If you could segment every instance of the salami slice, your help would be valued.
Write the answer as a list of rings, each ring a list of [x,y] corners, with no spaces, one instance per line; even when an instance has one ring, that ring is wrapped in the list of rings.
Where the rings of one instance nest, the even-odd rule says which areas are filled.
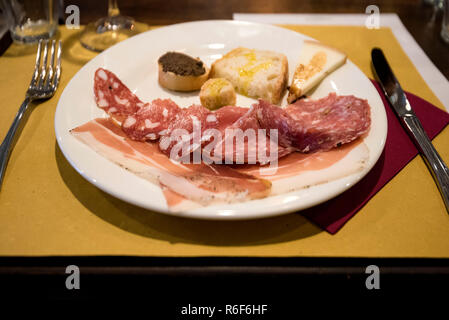
[[[231,125],[235,123],[242,117],[246,114],[248,113],[249,109],[247,108],[235,106],[224,106],[219,109],[213,112],[213,115],[217,118],[218,122],[216,127],[219,131],[224,132],[225,129]]]
[[[283,109],[260,100],[257,107],[257,116],[262,128],[278,129],[279,138],[279,143],[285,147],[291,147],[301,152],[327,151],[342,144],[348,143],[354,140],[368,132],[371,123],[370,114],[370,108],[367,101],[353,96],[338,96],[334,93],[330,93],[327,97],[318,100],[302,99],[290,105]]]
[[[232,106],[227,106],[213,112],[201,106],[195,105],[180,111],[176,118],[170,125],[165,136],[161,137],[159,145],[161,150],[175,160],[186,162],[194,161],[199,158],[216,163],[254,163],[267,163],[291,152],[290,148],[286,148],[279,146],[276,140],[267,135],[267,130],[263,130],[260,126],[253,107],[251,109]]]
[[[94,81],[94,90],[96,105],[101,108],[116,119],[121,121],[129,115],[136,113],[141,108],[145,105],[143,102],[126,87],[115,74],[108,70],[100,68],[95,72]]]
[[[122,129],[131,139],[140,141],[155,140],[159,139],[161,135],[166,134],[169,126],[177,117],[181,110],[179,106],[170,99],[156,99],[142,107],[134,114],[128,116],[122,123]]]
[[[173,159],[178,160],[187,156],[190,160],[191,153],[202,146],[204,142],[203,133],[208,129],[218,125],[218,119],[214,116],[212,112],[200,105],[193,105],[189,107],[181,109],[180,110],[174,119],[169,125],[166,133],[167,134],[161,137],[159,145],[161,151],[168,155]]]
[[[253,164],[257,163],[264,164],[275,161],[291,152],[290,148],[285,148],[279,145],[276,137],[269,137],[269,130],[263,129],[260,125],[256,115],[256,108],[252,107],[243,115],[232,124],[226,127],[223,134],[223,138],[221,145],[222,158],[224,162],[229,164],[233,163],[240,164],[248,163]],[[218,157],[214,153],[214,158]]]

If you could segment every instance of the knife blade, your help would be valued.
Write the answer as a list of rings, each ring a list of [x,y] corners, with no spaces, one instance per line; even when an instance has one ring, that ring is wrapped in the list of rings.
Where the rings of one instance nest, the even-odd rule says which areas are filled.
[[[443,199],[446,209],[449,214],[449,169],[439,155],[423,128],[418,118],[415,114],[401,86],[390,67],[381,49],[373,48],[371,54],[373,67],[386,97],[398,117],[400,121],[419,151],[422,155],[438,187]]]

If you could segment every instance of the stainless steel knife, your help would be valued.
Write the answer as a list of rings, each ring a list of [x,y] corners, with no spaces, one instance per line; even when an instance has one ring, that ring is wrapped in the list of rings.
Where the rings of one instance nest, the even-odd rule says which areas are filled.
[[[424,130],[419,120],[415,114],[398,81],[391,69],[381,49],[375,48],[371,51],[372,63],[384,93],[401,122],[404,127],[422,155],[434,178],[438,186],[448,212],[449,212],[449,170],[434,147]]]

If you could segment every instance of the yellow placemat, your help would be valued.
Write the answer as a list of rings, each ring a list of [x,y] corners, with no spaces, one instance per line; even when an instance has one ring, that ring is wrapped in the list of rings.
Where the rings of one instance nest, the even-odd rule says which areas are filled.
[[[361,256],[396,257],[449,257],[449,216],[446,212],[437,188],[421,158],[416,158],[389,183],[353,218],[334,236],[314,226],[299,214],[291,214],[275,218],[238,222],[209,222],[172,217],[144,210],[107,195],[83,179],[66,161],[56,143],[53,124],[56,105],[62,90],[81,66],[95,55],[82,48],[78,42],[79,31],[61,28],[58,36],[63,40],[63,69],[60,88],[54,98],[38,105],[33,111],[13,151],[0,195],[0,256],[75,255],[202,256],[206,255],[237,256]],[[405,54],[389,29],[370,30],[361,27],[309,26],[289,26],[289,28],[313,37],[347,52],[350,59],[369,77],[373,77],[370,67],[370,49],[375,46],[383,48],[404,88],[442,108],[440,101],[434,96]],[[2,99],[0,123],[0,137],[4,137],[23,98],[34,64],[35,47],[26,49],[13,45],[0,59],[0,92]],[[449,161],[449,130],[444,130],[434,141],[443,158]]]

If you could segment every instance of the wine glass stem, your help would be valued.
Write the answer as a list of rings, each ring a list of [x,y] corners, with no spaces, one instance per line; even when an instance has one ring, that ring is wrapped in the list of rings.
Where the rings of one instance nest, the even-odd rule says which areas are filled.
[[[117,16],[120,15],[120,12],[118,7],[117,0],[109,0],[108,7],[108,16],[111,17]]]

